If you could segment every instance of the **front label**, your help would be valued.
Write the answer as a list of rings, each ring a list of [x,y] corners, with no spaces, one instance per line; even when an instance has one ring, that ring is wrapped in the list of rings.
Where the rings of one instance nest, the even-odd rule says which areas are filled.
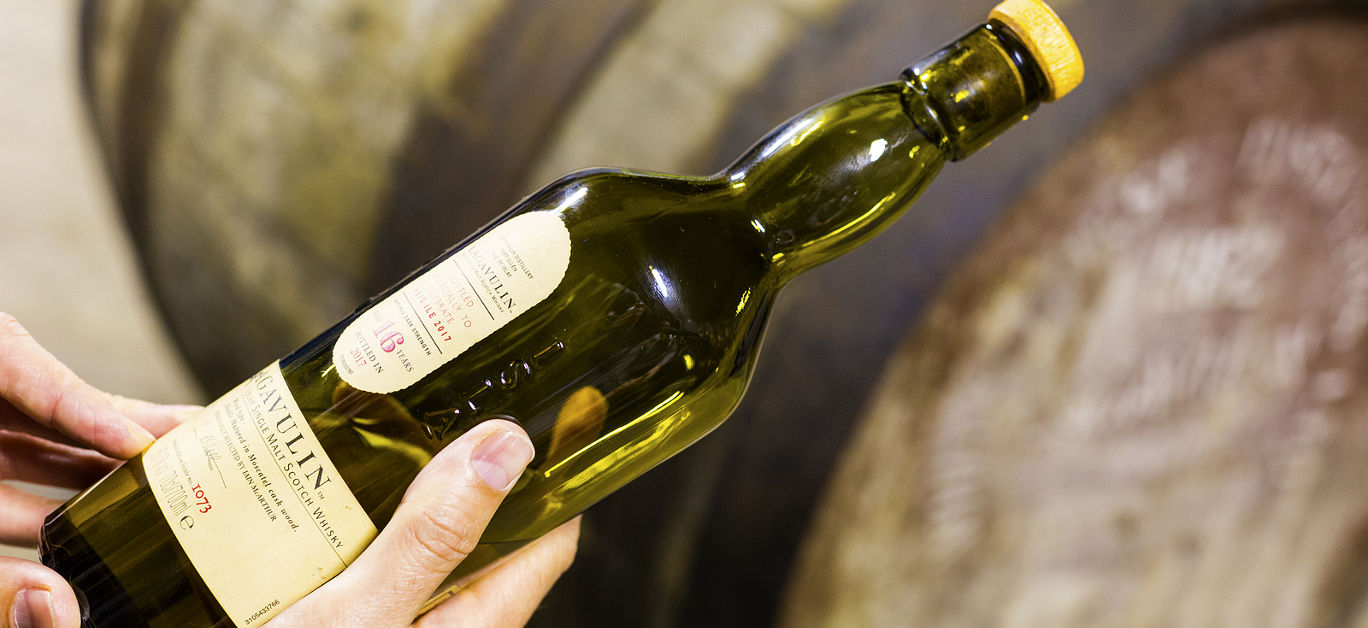
[[[260,625],[346,568],[374,538],[378,531],[337,472],[285,384],[276,362],[207,407],[199,417],[167,433],[145,452],[144,465],[153,494],[182,547],[207,586],[236,626],[243,627]]]
[[[354,388],[384,395],[410,386],[544,299],[560,284],[569,262],[570,236],[559,215],[551,212],[530,212],[507,220],[366,311],[343,330],[334,346],[333,361],[341,378]]]

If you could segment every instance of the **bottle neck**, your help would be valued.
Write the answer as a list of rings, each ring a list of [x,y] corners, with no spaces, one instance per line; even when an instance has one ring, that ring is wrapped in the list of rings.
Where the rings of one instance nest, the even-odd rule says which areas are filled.
[[[1035,110],[1048,93],[1048,84],[1044,72],[1027,47],[1008,27],[995,19],[970,31],[960,38],[904,70],[902,77],[916,97],[908,100],[909,113],[937,143],[951,161],[961,160],[989,144],[992,140]]]
[[[730,186],[752,218],[751,224],[769,241],[773,266],[783,279],[844,254],[881,232],[907,210],[945,162],[970,155],[1035,109],[1046,93],[1044,76],[1024,46],[1003,26],[991,22],[977,28],[908,69],[900,82],[871,87],[824,103],[797,116],[775,130],[720,176],[720,183]]]

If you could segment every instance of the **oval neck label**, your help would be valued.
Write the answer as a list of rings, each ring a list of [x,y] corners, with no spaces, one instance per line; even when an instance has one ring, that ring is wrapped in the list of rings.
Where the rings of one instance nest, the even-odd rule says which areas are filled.
[[[568,267],[571,245],[569,233],[560,217],[555,212],[541,211],[518,215],[497,226],[362,313],[341,334],[333,348],[333,361],[340,377],[352,387],[372,393],[388,394],[412,385],[545,299],[560,284]]]

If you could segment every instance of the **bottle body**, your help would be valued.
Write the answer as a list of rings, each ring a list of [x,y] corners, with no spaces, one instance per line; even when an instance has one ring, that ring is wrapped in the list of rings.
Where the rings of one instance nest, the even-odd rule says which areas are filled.
[[[793,276],[866,242],[906,210],[947,159],[961,154],[924,89],[914,79],[859,91],[816,107],[783,124],[724,173],[698,178],[603,170],[574,174],[543,189],[278,363],[279,376],[342,482],[376,528],[385,526],[412,478],[437,451],[476,423],[496,417],[516,421],[531,435],[537,454],[483,534],[480,546],[434,597],[434,604],[473,572],[565,521],[712,430],[738,405],[755,362],[764,323],[779,288]],[[92,625],[247,625],[271,614],[234,615],[221,606],[196,557],[183,550],[140,456],[52,514],[43,531],[44,562],[66,576],[82,595]],[[562,271],[544,294],[458,349],[384,387],[347,372],[349,355],[366,364],[375,352],[408,351],[464,323],[449,310],[465,300],[455,287],[434,313],[422,292],[446,263],[465,258],[463,276],[497,266],[510,276],[519,272],[517,254],[486,266],[477,251],[493,240],[506,240],[506,226],[530,218],[563,230],[567,246]],[[466,286],[494,302],[469,301],[472,310],[497,308],[501,289],[466,277]],[[1034,107],[1039,97],[1023,89],[1017,106],[993,116],[1015,120]],[[383,312],[391,305],[413,315],[405,327]]]

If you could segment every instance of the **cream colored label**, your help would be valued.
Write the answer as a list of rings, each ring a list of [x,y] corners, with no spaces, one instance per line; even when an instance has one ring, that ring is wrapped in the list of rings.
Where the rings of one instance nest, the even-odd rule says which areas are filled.
[[[518,215],[501,224],[361,314],[341,333],[333,349],[333,361],[341,378],[356,389],[385,395],[412,385],[549,296],[563,279],[569,260],[571,244],[568,231],[557,213],[543,211]]]
[[[260,625],[346,568],[376,536],[377,530],[327,456],[284,382],[277,362],[214,402],[197,418],[177,428],[154,443],[144,456],[144,465],[153,494],[187,556],[230,619],[239,627]]]

